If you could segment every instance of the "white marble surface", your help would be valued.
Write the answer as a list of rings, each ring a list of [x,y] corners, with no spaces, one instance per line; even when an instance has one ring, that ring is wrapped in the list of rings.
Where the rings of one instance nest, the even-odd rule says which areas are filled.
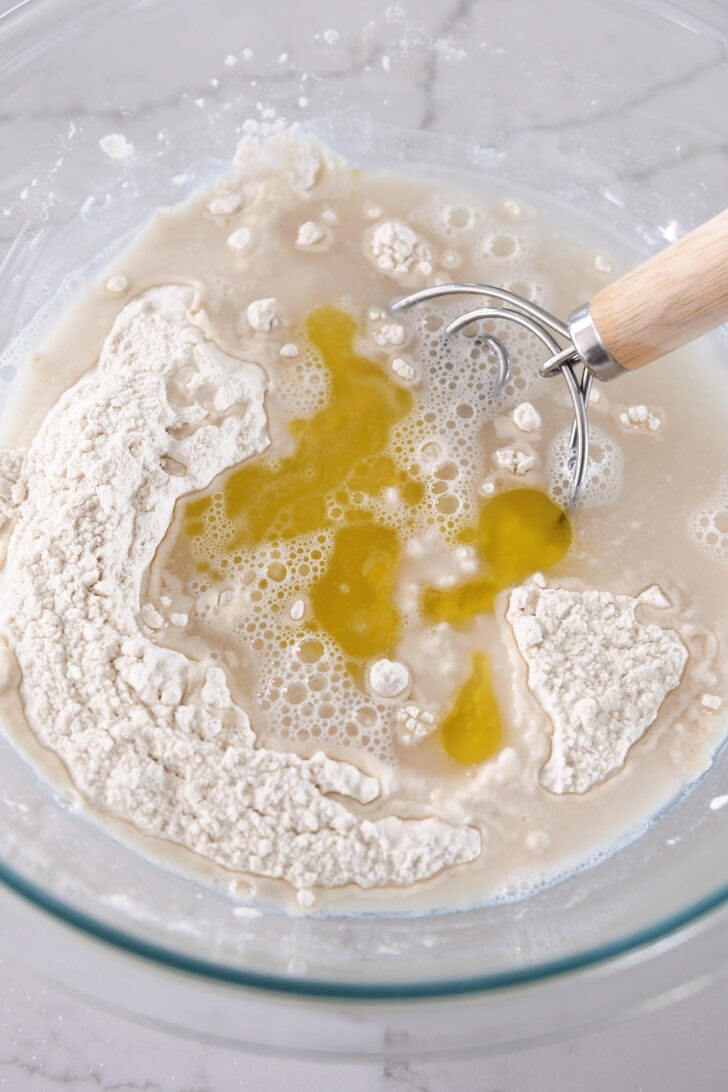
[[[505,112],[487,98],[482,117],[491,138],[508,139],[515,151],[548,145],[576,158],[595,135],[613,147],[615,181],[628,187],[647,178],[658,196],[671,186],[689,194],[697,173],[709,181],[711,168],[725,173],[727,143],[714,137],[725,125],[725,44],[688,38],[674,29],[674,75],[667,83],[655,76],[664,54],[643,48],[635,64],[634,42],[602,31],[589,16],[576,30],[564,19],[555,21],[541,2],[498,3],[494,0],[406,0],[408,13],[429,13],[436,46],[430,64],[420,65],[405,44],[412,27],[393,13],[378,26],[358,11],[348,17],[340,3],[315,0],[306,5],[306,36],[266,20],[263,5],[249,6],[251,21],[231,28],[229,43],[190,34],[194,60],[168,52],[160,67],[158,43],[148,37],[118,46],[137,75],[135,96],[122,107],[115,100],[126,92],[110,76],[103,105],[87,90],[104,58],[78,72],[49,70],[26,97],[7,95],[0,111],[0,140],[14,151],[0,172],[0,262],[10,250],[26,215],[24,171],[35,149],[62,133],[69,159],[73,141],[85,140],[93,169],[97,170],[99,136],[121,128],[148,157],[157,137],[184,112],[207,111],[218,119],[246,81],[260,81],[277,104],[289,97],[295,117],[299,95],[310,100],[312,112],[324,113],[337,95],[392,95],[400,124],[457,130],[464,114],[458,97],[435,92],[456,62],[471,67],[474,88],[485,71],[495,80],[512,78],[497,41],[513,21],[532,30],[523,40],[518,94]],[[24,964],[22,951],[0,961],[0,1088],[20,1092],[65,1088],[86,1092],[212,1092],[277,1090],[443,1092],[654,1092],[723,1092],[728,1075],[728,1040],[724,1026],[728,1003],[728,979],[724,978],[699,992],[621,1026],[518,1054],[454,1063],[329,1064],[255,1056],[176,1037],[86,1004],[41,981]],[[532,87],[528,47],[539,57],[548,41],[555,56],[567,56],[576,33],[596,51],[607,42],[621,93],[598,104],[600,86],[586,78],[578,89],[564,83],[567,104]],[[469,41],[469,55],[458,59],[447,36],[458,21],[467,23],[488,1],[493,15]],[[77,182],[59,168],[54,185],[62,201]],[[45,190],[45,205],[35,207],[61,221],[76,214],[49,202]],[[691,93],[700,87],[704,109],[699,124],[693,123]],[[120,165],[101,162],[104,185],[116,185]],[[174,66],[191,66],[186,93],[180,96]],[[321,37],[327,26],[341,31],[340,41],[329,48]],[[676,143],[668,138],[677,119],[690,138]],[[245,62],[241,51],[255,38],[257,53]],[[230,50],[239,56],[235,68],[223,66],[223,58]],[[644,132],[643,115],[651,119],[655,130]],[[13,937],[5,935],[3,949],[13,951]],[[147,118],[151,110],[156,118],[151,138]],[[241,6],[229,0],[230,19]],[[307,78],[307,68],[327,78]],[[0,14],[14,4],[0,0]],[[645,139],[634,139],[640,124]]]
[[[728,1041],[725,1034],[725,1017],[728,1010],[728,980],[705,989],[700,994],[621,1026],[568,1041],[509,1056],[422,1065],[416,1062],[351,1065],[264,1057],[208,1046],[131,1024],[120,1017],[84,1005],[42,985],[19,966],[0,962],[0,1088],[9,1092],[44,1092],[64,1088],[83,1092],[269,1092],[569,1092],[724,1092],[728,1070]]]

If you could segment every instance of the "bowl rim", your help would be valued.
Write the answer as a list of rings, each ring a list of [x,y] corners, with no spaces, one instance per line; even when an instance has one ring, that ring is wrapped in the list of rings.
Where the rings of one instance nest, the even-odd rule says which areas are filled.
[[[642,952],[707,917],[728,902],[728,883],[685,908],[616,940],[586,948],[575,954],[508,971],[463,977],[407,982],[338,982],[304,976],[271,974],[236,967],[184,954],[158,943],[144,940],[96,918],[63,902],[0,861],[0,882],[15,893],[75,930],[111,946],[124,953],[204,980],[293,997],[350,1001],[379,1001],[422,1000],[490,994],[510,988],[541,984],[550,979],[593,969],[627,955]]]
[[[617,939],[585,948],[574,954],[507,971],[410,982],[337,982],[320,978],[253,971],[186,954],[156,942],[145,940],[96,918],[54,896],[0,860],[0,884],[60,922],[127,955],[205,980],[244,988],[250,990],[310,999],[386,1001],[420,1000],[490,994],[515,987],[525,987],[602,966],[624,956],[642,952],[698,923],[728,903],[728,882],[678,911]],[[709,10],[697,0],[614,0],[615,5],[641,10],[691,31],[725,42],[728,31],[728,9],[715,0],[708,0]],[[65,0],[0,0],[0,35],[10,36],[26,18],[44,18],[42,12],[60,8]],[[97,0],[79,0],[80,16],[97,7]]]

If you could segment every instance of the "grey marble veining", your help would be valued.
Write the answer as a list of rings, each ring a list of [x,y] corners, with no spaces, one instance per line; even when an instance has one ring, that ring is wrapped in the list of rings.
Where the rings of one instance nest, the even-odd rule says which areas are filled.
[[[58,1088],[81,1092],[273,1092],[555,1092],[684,1092],[692,1087],[700,1092],[723,1092],[728,1058],[724,1029],[728,995],[726,982],[626,1025],[516,1055],[449,1063],[387,1062],[358,1065],[312,1062],[238,1053],[193,1042],[131,1024],[120,1017],[86,1006],[37,981],[19,967],[2,961],[0,969],[0,1088],[12,1092],[52,1092]]]

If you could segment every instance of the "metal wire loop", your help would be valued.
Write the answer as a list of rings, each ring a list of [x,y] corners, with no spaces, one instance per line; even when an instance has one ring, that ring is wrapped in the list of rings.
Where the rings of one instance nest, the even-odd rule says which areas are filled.
[[[573,419],[570,432],[567,465],[570,475],[568,504],[575,505],[581,497],[587,476],[589,435],[587,411],[593,376],[586,367],[578,379],[575,369],[581,362],[570,338],[567,325],[534,303],[497,286],[460,282],[427,288],[400,298],[390,305],[390,312],[397,313],[430,300],[453,295],[472,295],[484,297],[488,301],[498,301],[495,306],[491,303],[468,311],[449,322],[445,329],[447,335],[456,334],[475,322],[483,320],[502,320],[525,329],[539,339],[550,355],[539,368],[539,374],[545,379],[561,373],[566,384],[573,411]],[[498,361],[497,389],[502,389],[511,380],[512,370],[510,353],[501,337],[490,333],[483,333],[480,340],[491,347]],[[565,348],[557,338],[568,343]]]

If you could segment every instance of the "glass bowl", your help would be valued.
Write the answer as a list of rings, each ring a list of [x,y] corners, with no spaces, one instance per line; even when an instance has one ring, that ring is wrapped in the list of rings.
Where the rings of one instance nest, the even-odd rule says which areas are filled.
[[[175,203],[221,168],[233,151],[243,121],[269,107],[289,120],[309,121],[334,147],[364,164],[409,160],[424,147],[432,164],[466,169],[540,190],[617,230],[630,244],[652,249],[721,210],[725,191],[728,12],[720,3],[600,0],[446,2],[442,0],[369,0],[355,7],[323,0],[293,8],[286,0],[271,0],[262,7],[247,0],[142,0],[116,5],[86,0],[25,0],[0,17],[0,75],[4,156],[0,199],[0,347],[16,339],[18,354],[2,358],[0,399],[12,385],[20,354],[114,249],[160,204]],[[0,795],[2,803],[0,866],[5,947],[66,987],[140,1017],[223,1042],[275,1049],[368,1055],[500,1050],[631,1014],[727,967],[728,808],[709,807],[726,786],[725,750],[701,781],[618,853],[521,901],[423,917],[299,917],[243,910],[222,894],[151,864],[87,821],[43,782],[5,739],[0,740]],[[134,144],[133,156],[111,160],[98,141],[112,131]],[[403,131],[394,146],[382,147],[377,125],[384,122]]]

